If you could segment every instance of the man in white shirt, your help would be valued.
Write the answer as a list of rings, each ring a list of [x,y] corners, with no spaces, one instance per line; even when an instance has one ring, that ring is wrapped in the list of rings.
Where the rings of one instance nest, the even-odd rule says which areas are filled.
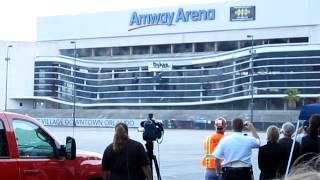
[[[213,155],[216,159],[215,165],[217,170],[221,169],[222,165],[222,172],[217,172],[217,174],[222,174],[223,180],[252,180],[252,176],[251,151],[254,148],[260,148],[260,140],[255,128],[252,123],[247,121],[243,123],[243,119],[237,118],[233,120],[232,127],[235,133],[226,137],[222,138],[218,145],[214,151]],[[252,136],[248,136],[242,133],[244,126],[252,132]],[[220,163],[223,158],[223,164]]]

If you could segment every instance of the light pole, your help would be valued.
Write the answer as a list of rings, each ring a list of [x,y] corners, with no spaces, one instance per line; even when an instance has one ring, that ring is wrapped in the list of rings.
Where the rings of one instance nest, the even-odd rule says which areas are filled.
[[[8,64],[10,60],[9,53],[9,49],[13,47],[12,45],[8,45],[7,48],[7,52],[5,60],[6,62],[6,76],[5,91],[5,111],[7,111],[7,99],[8,83]]]
[[[73,76],[73,111],[72,115],[73,121],[73,127],[77,126],[76,125],[75,113],[76,109],[75,107],[76,99],[76,94],[75,83],[76,85],[75,76],[76,60],[76,55],[77,55],[76,51],[77,51],[76,41],[70,41],[71,44],[74,44],[74,57],[73,72],[72,70]]]
[[[252,35],[247,35],[247,38],[251,38],[251,42],[250,57],[250,72],[251,70],[250,77],[250,91],[251,95],[250,112],[250,120],[252,124],[253,122],[253,114],[254,102],[253,95],[254,91],[253,86],[253,75],[254,71],[253,66],[253,55],[254,51],[253,53],[254,41],[254,36]]]

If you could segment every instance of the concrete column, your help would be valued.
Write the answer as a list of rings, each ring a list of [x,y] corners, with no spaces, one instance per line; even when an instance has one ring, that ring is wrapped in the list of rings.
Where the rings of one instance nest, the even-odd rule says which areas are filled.
[[[95,56],[95,52],[93,47],[91,50],[91,56],[94,57]]]
[[[233,65],[233,78],[232,85],[235,86],[236,84],[235,85],[236,71],[236,63],[234,60]],[[233,93],[236,92],[235,89],[235,87],[233,87],[232,90]]]
[[[241,41],[237,41],[237,49],[240,49],[241,47]]]
[[[218,48],[218,42],[214,42],[214,52],[217,52]]]
[[[195,53],[195,43],[192,43],[192,53]]]

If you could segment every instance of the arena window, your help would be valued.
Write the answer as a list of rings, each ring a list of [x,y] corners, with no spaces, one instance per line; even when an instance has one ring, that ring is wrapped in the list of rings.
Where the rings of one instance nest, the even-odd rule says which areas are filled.
[[[111,48],[94,48],[94,56],[111,56]]]
[[[218,42],[218,45],[217,50],[220,51],[230,51],[238,49],[238,44],[237,42],[239,41],[225,41],[221,42]]]
[[[155,45],[153,46],[152,47],[152,53],[155,54],[170,54],[171,52],[171,45]]]
[[[113,47],[113,55],[115,56],[130,55],[130,48],[128,47]]]
[[[64,56],[70,56],[70,57],[74,56],[74,52],[73,51],[75,50],[71,49],[60,49],[60,54]]]
[[[271,39],[269,40],[269,44],[275,44],[288,43],[288,39],[286,38],[281,38],[277,39]]]
[[[173,52],[176,53],[192,52],[192,45],[191,43],[188,43],[184,44],[174,44],[173,47]]]
[[[309,42],[309,38],[307,37],[298,37],[294,38],[289,38],[289,42],[292,43],[300,43]]]
[[[195,52],[204,52],[215,51],[215,43],[213,42],[206,42],[204,43],[195,43]]]
[[[132,54],[134,55],[138,55],[149,54],[150,52],[150,46],[133,46],[132,49]]]
[[[85,48],[81,49],[78,49],[78,57],[88,57],[92,56],[92,48]]]

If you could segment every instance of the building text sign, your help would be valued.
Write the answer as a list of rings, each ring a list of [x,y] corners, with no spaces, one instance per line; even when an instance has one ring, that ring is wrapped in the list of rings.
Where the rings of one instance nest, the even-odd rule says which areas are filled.
[[[215,9],[210,9],[188,10],[184,10],[183,8],[179,8],[176,12],[172,11],[173,12],[165,12],[153,13],[139,14],[138,12],[134,11],[131,16],[129,26],[133,27],[132,28],[128,30],[130,31],[141,28],[150,26],[163,25],[170,26],[179,23],[195,22],[200,21],[210,21],[215,20]]]
[[[75,121],[76,126],[81,127],[115,127],[115,125],[121,122],[126,124],[129,126],[127,127],[135,128],[140,127],[140,123],[145,119],[78,119],[78,117]],[[43,124],[47,126],[73,126],[73,119],[69,118],[38,118],[37,120],[41,122]]]
[[[172,63],[166,62],[162,62],[158,61],[160,62],[152,62],[148,64],[148,71],[168,71],[172,70]]]

